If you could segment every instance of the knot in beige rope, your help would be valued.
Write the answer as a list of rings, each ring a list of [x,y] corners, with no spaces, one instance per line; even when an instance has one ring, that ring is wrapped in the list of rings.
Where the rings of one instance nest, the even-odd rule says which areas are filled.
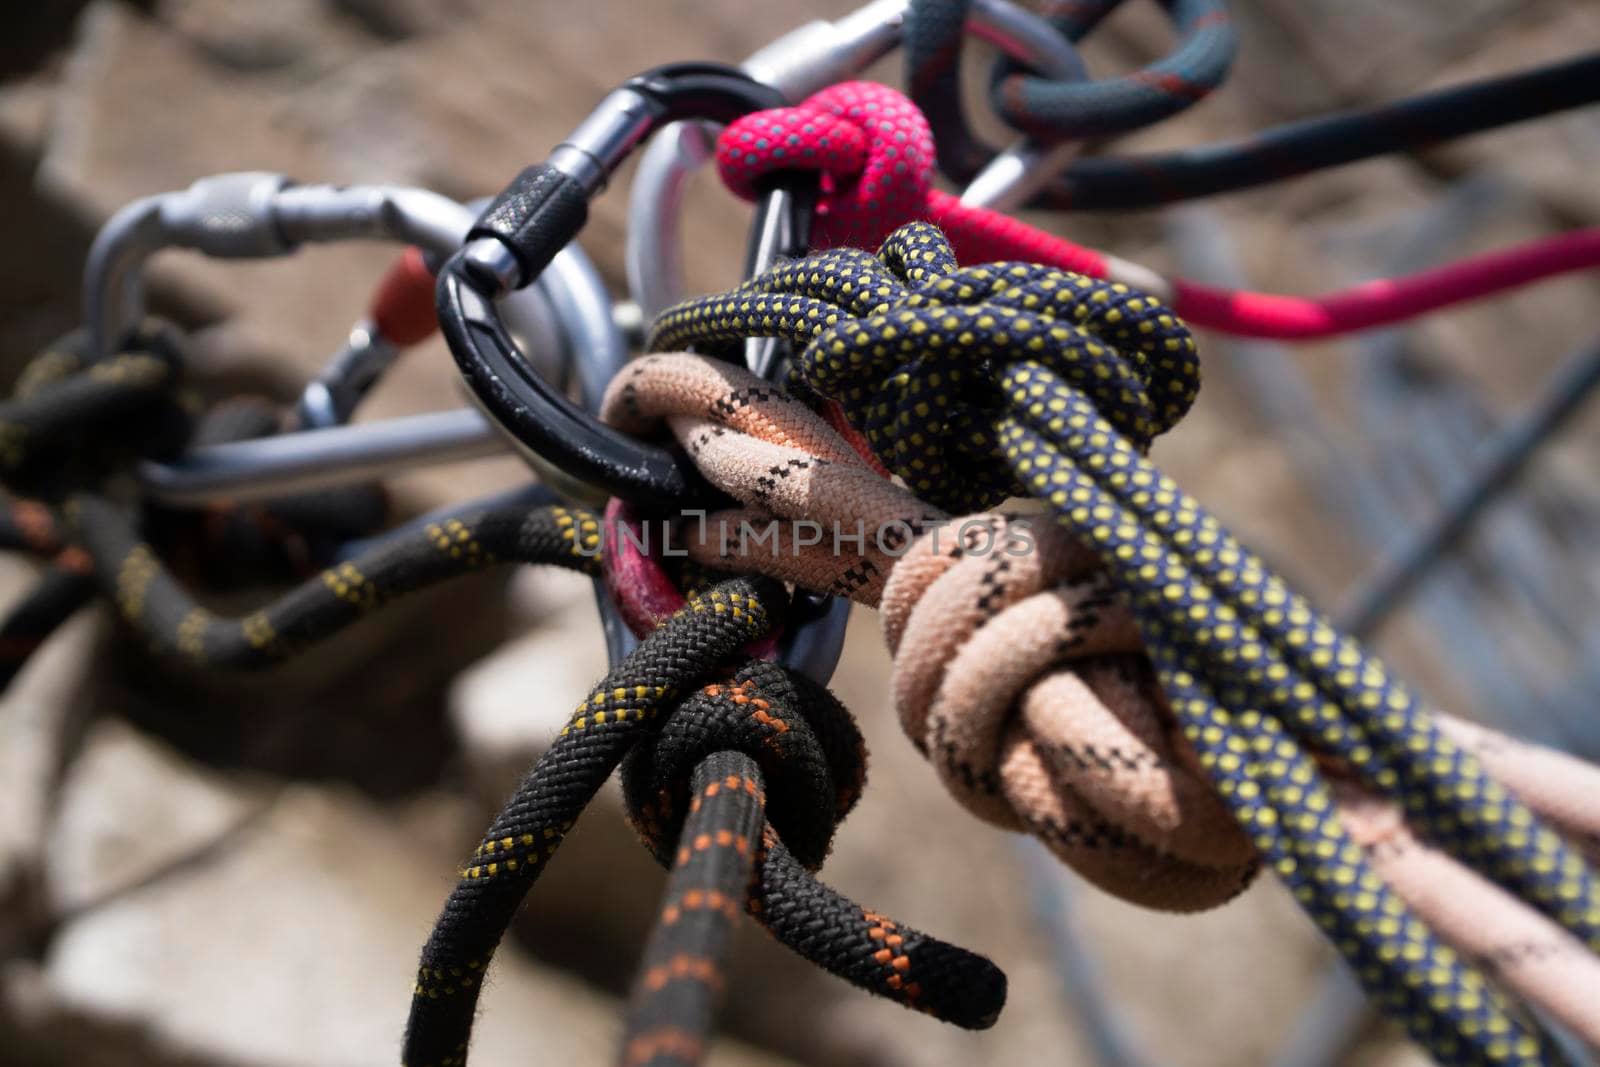
[[[954,520],[874,472],[843,438],[798,400],[736,366],[677,353],[640,358],[612,385],[602,414],[622,430],[647,434],[665,422],[711,482],[745,504],[687,530],[690,556],[711,567],[752,570],[881,609],[893,661],[892,690],[901,725],[963,806],[990,823],[1034,833],[1075,870],[1109,892],[1145,906],[1180,911],[1210,907],[1239,892],[1255,869],[1253,854],[1176,732],[1128,614],[1085,549],[1049,521],[991,512]],[[1434,930],[1494,978],[1600,1048],[1600,959],[1561,926],[1413,834],[1398,807],[1347,782],[1337,782],[1338,812],[1381,876]],[[1506,788],[1592,858],[1600,862],[1600,767],[1434,712],[1438,725]],[[777,521],[772,537],[755,548],[719,537],[720,532]],[[797,538],[801,521],[841,526],[849,540]]]
[[[878,475],[821,418],[795,399],[737,367],[696,356],[654,355],[634,361],[609,392],[602,416],[622,430],[645,434],[665,422],[711,481],[747,505],[684,531],[691,556],[711,566],[728,567],[730,555],[796,584],[881,607],[894,665],[894,704],[903,728],[956,799],[977,816],[1004,828],[1031,832],[1084,877],[1132,903],[1187,912],[1221,904],[1248,884],[1256,869],[1254,850],[1178,737],[1131,620],[1087,552],[1056,525],[993,512],[955,520]],[[764,531],[755,559],[749,551],[749,530]]]

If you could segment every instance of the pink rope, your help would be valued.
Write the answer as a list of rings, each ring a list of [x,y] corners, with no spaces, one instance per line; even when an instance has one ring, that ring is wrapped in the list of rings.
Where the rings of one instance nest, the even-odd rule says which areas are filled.
[[[1025,258],[1103,277],[1106,272],[1105,257],[996,212],[972,208],[932,186],[935,156],[933,137],[925,117],[907,97],[885,86],[867,82],[846,82],[830,87],[794,107],[753,113],[727,127],[718,142],[718,169],[730,189],[747,200],[756,198],[758,181],[770,173],[800,168],[821,171],[823,191],[811,239],[818,248],[851,247],[875,249],[892,230],[911,220],[930,220],[944,229],[962,262]]]
[[[944,229],[962,263],[1020,259],[1143,287],[1154,275],[1137,268],[1126,271],[1110,257],[997,212],[966,205],[933,186],[934,144],[926,119],[909,99],[885,85],[852,81],[828,88],[795,107],[758,112],[729,125],[719,140],[717,162],[724,181],[734,193],[751,199],[762,176],[784,170],[815,169],[823,173],[823,195],[813,236],[818,247],[876,248],[893,229],[912,220],[930,221]],[[1213,288],[1181,279],[1163,280],[1171,292],[1159,293],[1189,324],[1241,336],[1301,340],[1342,334],[1400,322],[1456,304],[1475,300],[1555,275],[1600,266],[1600,228],[1590,228],[1504,249],[1405,277],[1375,281],[1322,296],[1306,298]]]
[[[661,558],[666,549],[666,523],[648,522],[619,498],[612,498],[604,510],[605,550],[602,560],[602,576],[609,595],[624,623],[636,637],[642,638],[657,628],[686,605],[688,600],[662,566]],[[750,643],[743,651],[751,657],[776,660],[781,629]]]
[[[1590,228],[1487,253],[1438,268],[1394,279],[1380,279],[1312,299],[1213,288],[1183,280],[1174,281],[1174,310],[1192,324],[1246,336],[1288,339],[1328,337],[1401,322],[1443,308],[1493,295],[1551,276],[1600,266],[1600,229]]]

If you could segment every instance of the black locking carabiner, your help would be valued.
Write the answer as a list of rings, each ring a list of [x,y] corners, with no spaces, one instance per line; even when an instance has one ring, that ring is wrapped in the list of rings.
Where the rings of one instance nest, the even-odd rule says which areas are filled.
[[[732,67],[704,62],[662,66],[633,78],[611,94],[545,162],[525,169],[491,204],[438,275],[437,302],[440,326],[458,366],[480,407],[520,445],[605,494],[648,506],[683,508],[717,496],[688,459],[680,453],[640,441],[611,429],[567,400],[523,359],[494,306],[496,298],[533,282],[557,252],[576,236],[586,221],[588,201],[604,189],[607,179],[634,148],[660,127],[675,121],[702,119],[726,124],[745,114],[786,104],[780,93]]]

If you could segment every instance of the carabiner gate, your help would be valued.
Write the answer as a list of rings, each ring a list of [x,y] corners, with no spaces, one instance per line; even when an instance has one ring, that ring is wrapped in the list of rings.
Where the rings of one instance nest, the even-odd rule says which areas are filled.
[[[607,496],[614,495],[641,504],[678,507],[716,497],[685,456],[620,434],[579,409],[533,371],[516,348],[492,300],[533,281],[586,223],[588,204],[630,152],[660,126],[693,117],[726,122],[753,111],[783,105],[782,95],[734,68],[718,64],[688,63],[657,68],[635,77],[616,90],[543,163],[525,169],[493,202],[470,231],[467,243],[440,271],[437,294],[440,325],[462,374],[483,410],[521,445]]]

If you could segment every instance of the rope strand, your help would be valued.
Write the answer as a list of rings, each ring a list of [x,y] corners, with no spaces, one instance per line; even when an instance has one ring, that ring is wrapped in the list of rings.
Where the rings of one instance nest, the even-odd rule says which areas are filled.
[[[1180,738],[1139,643],[1126,608],[1093,576],[1094,554],[1048,525],[1036,531],[999,515],[951,519],[888,482],[861,478],[847,457],[828,462],[789,443],[820,434],[814,415],[785,397],[748,400],[746,373],[700,356],[642,356],[613,391],[607,415],[629,432],[649,432],[664,418],[710,480],[749,506],[713,515],[683,531],[691,558],[710,567],[747,568],[879,608],[894,659],[894,701],[907,734],[934,760],[948,789],[976,814],[1004,826],[1024,826],[1087,879],[1126,900],[1168,910],[1191,911],[1231,898],[1255,866],[1254,852]],[[1336,807],[1380,877],[1465,956],[1589,1041],[1600,1037],[1600,1006],[1571,992],[1600,984],[1600,959],[1549,920],[1411,835],[1397,806],[1353,785],[1343,766],[1318,760],[1318,769],[1333,782]],[[1496,779],[1592,857],[1600,840],[1600,767],[1437,714],[1439,729],[1480,760]],[[759,543],[721,536],[722,530],[765,529],[777,519],[804,520],[843,534],[838,543],[802,543],[787,523]],[[933,528],[905,549],[881,550],[869,532],[916,524]],[[948,748],[929,753],[929,722],[941,718]],[[1066,585],[1026,595],[1041,568]],[[996,555],[996,545],[1026,534],[1023,555]],[[994,810],[995,785],[1016,813],[1009,818]],[[844,456],[837,443],[817,451]]]

